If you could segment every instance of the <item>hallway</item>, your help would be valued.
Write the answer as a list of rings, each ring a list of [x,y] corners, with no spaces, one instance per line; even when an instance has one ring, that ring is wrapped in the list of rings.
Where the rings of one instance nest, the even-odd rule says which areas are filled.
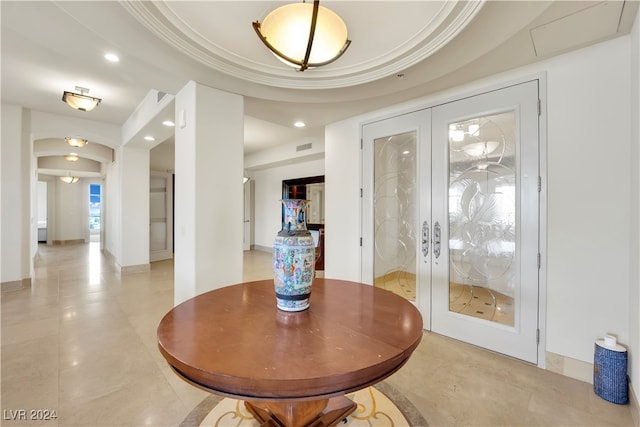
[[[161,318],[173,306],[173,261],[153,262],[150,272],[120,276],[99,251],[99,243],[93,243],[54,247],[40,245],[36,265],[36,276],[31,288],[2,292],[2,393],[3,425],[118,426],[178,426],[185,418],[208,394],[183,382],[171,371],[156,347],[156,328]],[[479,425],[580,426],[633,426],[629,407],[608,403],[594,394],[591,385],[431,333],[426,332],[422,342],[406,366],[386,381],[414,404],[431,426]],[[271,277],[271,253],[252,251],[244,255],[244,281]],[[20,409],[54,410],[58,418],[47,421],[10,421],[6,415]]]

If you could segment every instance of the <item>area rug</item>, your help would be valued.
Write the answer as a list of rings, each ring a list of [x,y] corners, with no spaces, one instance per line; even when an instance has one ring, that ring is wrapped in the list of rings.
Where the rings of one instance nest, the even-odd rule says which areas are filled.
[[[359,427],[363,426],[372,427],[422,427],[428,425],[426,421],[409,400],[396,391],[393,387],[383,382],[374,386],[346,395],[357,404],[356,410],[338,425],[348,427]],[[246,410],[242,401],[211,395],[203,400],[181,423],[180,427],[200,426],[205,427],[259,427],[260,423]]]

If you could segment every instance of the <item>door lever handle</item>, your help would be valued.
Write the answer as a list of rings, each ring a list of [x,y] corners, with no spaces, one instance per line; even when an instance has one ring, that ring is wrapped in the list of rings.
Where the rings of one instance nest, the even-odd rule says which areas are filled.
[[[436,259],[440,256],[441,244],[441,230],[439,222],[436,221],[434,225],[433,236],[433,253]]]
[[[422,252],[424,257],[428,256],[429,250],[429,226],[427,221],[423,221],[422,232]]]

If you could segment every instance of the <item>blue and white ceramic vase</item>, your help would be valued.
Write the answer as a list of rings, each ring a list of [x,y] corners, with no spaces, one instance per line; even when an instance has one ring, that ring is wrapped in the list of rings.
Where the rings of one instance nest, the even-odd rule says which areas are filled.
[[[315,267],[315,248],[312,235],[306,228],[306,209],[309,201],[301,199],[283,199],[284,217],[282,228],[278,233],[275,240],[273,254],[274,283],[277,305],[278,309],[290,312],[301,311],[308,308]]]

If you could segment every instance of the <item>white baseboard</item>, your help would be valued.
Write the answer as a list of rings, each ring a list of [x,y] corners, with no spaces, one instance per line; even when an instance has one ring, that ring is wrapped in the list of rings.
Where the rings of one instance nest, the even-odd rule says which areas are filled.
[[[582,381],[593,384],[593,364],[568,357],[549,352],[546,352],[546,369],[553,372]]]
[[[12,291],[19,290],[31,287],[31,278],[25,278],[25,279],[13,281],[9,281],[0,283],[0,291],[4,292],[5,291]]]
[[[52,245],[57,246],[71,245],[85,243],[85,239],[73,239],[69,240],[54,240],[52,241]]]
[[[629,385],[629,391],[630,395],[629,397],[630,403],[629,401],[630,411],[632,416],[633,422],[635,427],[640,427],[640,403],[634,389],[630,383]]]
[[[125,275],[139,273],[148,272],[152,269],[150,263],[146,263],[148,264],[133,265],[127,266],[121,266],[117,263],[116,266],[121,275]]]

